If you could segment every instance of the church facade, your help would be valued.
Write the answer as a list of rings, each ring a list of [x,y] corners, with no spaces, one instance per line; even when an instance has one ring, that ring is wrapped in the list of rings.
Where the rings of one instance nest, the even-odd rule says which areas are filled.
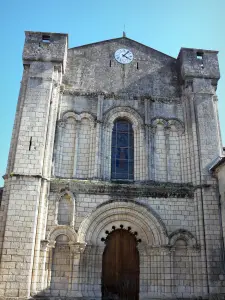
[[[24,68],[11,143],[0,214],[0,299],[40,298],[45,299],[144,299],[210,298],[225,293],[224,268],[224,245],[222,221],[217,182],[210,172],[210,168],[217,157],[221,156],[222,150],[217,108],[216,86],[220,76],[217,55],[217,51],[183,48],[176,59],[125,37],[105,41],[68,49],[68,34],[33,32],[26,32],[23,59]]]

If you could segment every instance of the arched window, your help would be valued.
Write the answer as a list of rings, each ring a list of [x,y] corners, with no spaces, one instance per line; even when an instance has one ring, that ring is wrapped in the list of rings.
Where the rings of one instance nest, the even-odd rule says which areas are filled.
[[[112,145],[111,168],[111,179],[132,180],[134,179],[134,137],[133,133],[132,124],[128,121],[124,119],[117,119],[114,124],[112,135]]]

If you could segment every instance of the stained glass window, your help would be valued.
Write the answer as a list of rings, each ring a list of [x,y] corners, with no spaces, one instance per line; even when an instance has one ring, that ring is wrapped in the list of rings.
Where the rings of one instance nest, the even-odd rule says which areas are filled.
[[[134,139],[132,125],[129,121],[123,119],[119,119],[115,121],[112,134],[112,145],[111,168],[111,179],[131,180],[135,179],[134,178]]]

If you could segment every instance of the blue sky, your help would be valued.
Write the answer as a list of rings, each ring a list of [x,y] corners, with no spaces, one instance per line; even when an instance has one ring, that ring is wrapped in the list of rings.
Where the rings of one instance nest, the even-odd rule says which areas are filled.
[[[36,1],[18,0],[3,0],[0,5],[1,16],[0,20],[1,30],[1,42],[0,53],[1,63],[0,84],[1,94],[0,99],[1,103],[0,118],[0,137],[1,141],[0,154],[0,176],[4,176],[5,172],[12,130],[22,73],[22,52],[24,41],[24,30],[69,33],[69,48],[98,41],[114,38],[122,36],[125,23],[126,33],[128,37],[176,58],[181,47],[185,47],[218,50],[219,54],[221,77],[218,88],[219,106],[219,113],[223,143],[225,145],[225,19],[224,15],[225,9],[225,0],[219,0],[163,0],[159,1],[153,0],[81,0],[40,0]],[[4,183],[1,179],[0,186]]]

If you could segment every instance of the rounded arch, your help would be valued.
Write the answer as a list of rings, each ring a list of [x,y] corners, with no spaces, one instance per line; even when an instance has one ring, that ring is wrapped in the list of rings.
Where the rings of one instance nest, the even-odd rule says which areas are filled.
[[[184,126],[183,122],[177,119],[173,118],[174,119],[169,119],[168,121],[168,125],[170,126],[174,126],[176,128],[177,132],[181,134],[184,133]]]
[[[159,124],[164,125],[162,126],[170,128],[170,126],[174,126],[178,132],[183,133],[184,131],[184,123],[180,120],[176,118],[170,118],[168,119],[164,117],[158,116],[159,117],[155,117],[151,120],[151,124],[154,128],[155,127]]]
[[[80,114],[73,112],[75,111],[67,111],[62,114],[62,120],[65,121],[69,118],[72,118],[76,120],[76,121],[80,121],[84,118],[86,118],[92,123],[90,124],[94,124],[95,120],[93,116],[90,113],[86,112],[78,113]]]
[[[133,201],[108,201],[101,205],[96,208],[94,212],[87,216],[82,222],[78,231],[78,242],[83,243],[87,242],[96,245],[102,245],[101,239],[105,237],[106,233],[114,227],[118,228],[122,225],[125,227],[130,227],[130,230],[137,232],[138,236],[144,244],[153,245],[163,245],[168,244],[168,240],[166,228],[162,221],[156,213],[152,209]]]
[[[133,127],[137,127],[143,125],[144,123],[143,119],[142,118],[138,112],[134,109],[130,107],[127,106],[123,107],[119,106],[121,107],[115,107],[106,112],[103,118],[103,122],[105,126],[108,126],[112,128],[113,126],[114,121],[119,118],[125,118],[133,124]]]
[[[90,122],[90,123],[94,125],[95,121],[94,117],[89,113],[87,112],[83,112],[79,115],[81,120],[84,118],[88,119]]]
[[[148,177],[148,169],[147,164],[141,162],[146,161],[147,156],[145,144],[146,142],[144,130],[144,123],[143,119],[138,112],[134,109],[130,107],[126,106],[121,106],[112,108],[104,114],[103,121],[103,136],[102,151],[103,155],[102,156],[101,171],[104,180],[111,180],[111,165],[112,143],[112,132],[115,120],[120,118],[122,119],[126,119],[131,122],[134,133],[134,180],[146,180]]]
[[[52,229],[49,233],[47,238],[49,241],[50,242],[55,242],[58,236],[62,235],[66,235],[68,237],[69,241],[75,243],[77,240],[77,235],[73,228],[64,225],[60,225],[55,228]]]
[[[179,240],[184,240],[187,244],[188,247],[196,247],[197,245],[197,241],[193,234],[190,232],[184,229],[179,229],[173,232],[169,235],[169,245],[173,247],[174,247],[178,239]]]
[[[67,111],[63,113],[62,116],[62,120],[65,121],[69,118],[72,118],[77,121],[78,119],[79,121],[79,115],[77,114],[73,111]]]
[[[168,126],[168,122],[166,118],[162,117],[156,117],[154,118],[153,118],[151,122],[152,126],[156,127],[158,125],[164,125],[162,126],[166,127]]]

